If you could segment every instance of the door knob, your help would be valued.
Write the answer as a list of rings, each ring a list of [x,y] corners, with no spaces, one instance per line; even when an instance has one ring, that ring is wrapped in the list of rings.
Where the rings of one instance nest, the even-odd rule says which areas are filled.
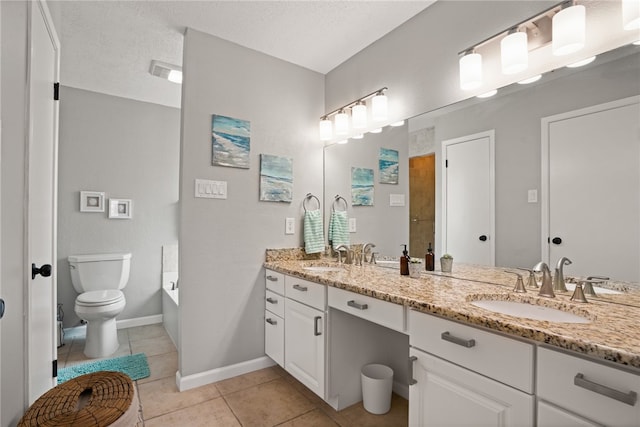
[[[487,240],[487,236],[485,235],[481,235],[480,237],[479,235],[479,240],[481,241],[485,241]]]
[[[553,242],[551,243],[558,245],[562,243],[562,239],[559,237],[554,237],[551,241]]]
[[[48,277],[51,275],[52,269],[51,265],[49,264],[45,264],[38,268],[35,263],[32,263],[32,280],[39,274],[44,277]]]
[[[3,299],[1,297],[0,300],[0,320],[3,316],[5,311],[5,303]]]

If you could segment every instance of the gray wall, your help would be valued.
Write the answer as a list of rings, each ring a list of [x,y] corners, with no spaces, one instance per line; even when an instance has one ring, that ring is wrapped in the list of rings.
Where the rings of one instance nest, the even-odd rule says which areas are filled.
[[[334,197],[338,194],[345,198],[349,206],[348,212],[349,218],[356,218],[357,232],[349,234],[351,243],[376,243],[374,251],[386,256],[401,256],[401,244],[409,244],[409,204],[408,141],[407,125],[399,127],[386,127],[381,134],[366,134],[362,140],[350,140],[348,144],[335,144],[325,148],[325,236],[327,235],[329,215]],[[369,168],[374,170],[374,206],[351,206],[351,167]],[[399,175],[398,184],[379,184],[379,169],[378,160],[380,147],[399,150]],[[390,194],[403,194],[405,198],[405,206],[392,208],[389,204]]]
[[[322,143],[318,140],[317,123],[323,113],[324,77],[319,74],[212,36],[188,29],[185,35],[183,68],[185,73],[183,90],[180,185],[180,331],[181,337],[180,374],[186,376],[264,356],[264,272],[262,267],[266,248],[302,246],[301,229],[302,201],[307,192],[322,195]],[[219,114],[251,121],[251,144],[250,169],[211,166],[211,114]],[[294,190],[293,203],[259,202],[259,157],[260,153],[293,157]],[[224,200],[194,198],[194,182],[196,178],[228,181],[228,198]],[[285,217],[296,217],[296,235],[284,235]]]
[[[26,333],[24,319],[24,288],[28,285],[27,272],[28,261],[25,255],[24,227],[26,226],[26,211],[24,203],[26,195],[25,168],[26,126],[25,110],[26,106],[27,24],[27,2],[0,2],[1,24],[1,59],[1,112],[2,132],[0,189],[1,225],[1,265],[0,295],[6,302],[5,315],[0,322],[2,340],[0,374],[0,392],[2,396],[0,416],[0,426],[15,425],[24,412],[26,387],[25,366],[26,355],[25,348]]]
[[[162,245],[176,243],[178,239],[178,189],[180,109],[173,108],[62,86],[60,108],[58,229],[58,303],[63,303],[65,327],[77,326],[79,319],[74,312],[74,301],[77,295],[71,283],[67,259],[70,254],[121,252],[132,252],[130,277],[124,292],[127,303],[118,320],[161,314],[161,275]],[[133,203],[133,219],[108,219],[108,212],[88,213],[79,211],[80,190],[105,191],[105,205],[109,198],[131,199]]]

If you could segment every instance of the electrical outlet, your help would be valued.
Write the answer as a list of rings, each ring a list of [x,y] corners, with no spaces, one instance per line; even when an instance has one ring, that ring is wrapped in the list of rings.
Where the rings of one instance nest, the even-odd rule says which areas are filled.
[[[355,233],[357,229],[356,224],[356,218],[349,218],[349,232],[351,233]]]
[[[532,190],[528,190],[528,203],[537,203],[537,190],[535,189],[530,189]]]
[[[295,219],[293,218],[286,218],[285,223],[285,234],[294,234],[295,232]]]

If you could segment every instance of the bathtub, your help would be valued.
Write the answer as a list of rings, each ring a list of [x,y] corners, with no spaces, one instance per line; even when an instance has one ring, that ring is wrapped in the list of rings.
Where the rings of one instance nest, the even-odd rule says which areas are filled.
[[[178,273],[163,273],[162,299],[163,321],[163,325],[176,347],[179,348],[179,288],[172,289],[173,285],[171,282],[177,283],[178,277]]]

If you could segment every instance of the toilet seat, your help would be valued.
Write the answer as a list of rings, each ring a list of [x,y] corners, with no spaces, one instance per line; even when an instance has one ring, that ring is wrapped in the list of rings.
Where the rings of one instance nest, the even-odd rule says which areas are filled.
[[[124,300],[124,295],[122,291],[118,290],[101,290],[97,291],[91,291],[80,294],[76,299],[76,304],[84,307],[101,306],[114,304]]]

